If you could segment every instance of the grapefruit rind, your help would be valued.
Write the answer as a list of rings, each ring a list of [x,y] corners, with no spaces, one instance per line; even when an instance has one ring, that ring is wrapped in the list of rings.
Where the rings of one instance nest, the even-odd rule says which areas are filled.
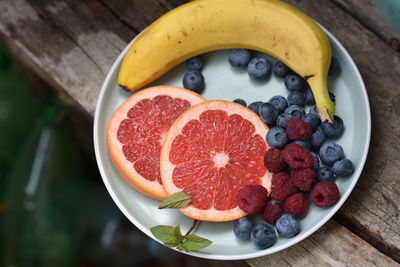
[[[126,159],[122,151],[123,144],[118,141],[117,136],[121,121],[127,118],[128,111],[140,101],[144,99],[151,99],[159,95],[166,95],[175,98],[180,98],[189,101],[192,106],[205,101],[203,97],[196,93],[186,89],[172,86],[155,86],[140,91],[134,94],[118,107],[111,119],[107,131],[107,142],[109,155],[114,166],[118,172],[127,183],[142,194],[154,199],[161,200],[167,197],[168,195],[163,186],[156,181],[150,181],[141,176],[134,168],[132,163]]]
[[[190,108],[179,116],[171,126],[164,140],[161,152],[160,169],[161,167],[161,177],[165,190],[170,195],[183,190],[174,185],[172,178],[172,174],[176,165],[173,164],[169,159],[170,150],[175,137],[180,134],[184,126],[191,120],[198,120],[200,116],[204,111],[213,110],[222,110],[228,113],[228,115],[234,114],[238,114],[252,123],[255,128],[255,133],[260,135],[264,139],[268,131],[268,127],[262,121],[256,113],[236,103],[220,100],[213,100],[204,102]],[[221,222],[234,220],[246,215],[248,215],[237,206],[235,208],[228,210],[216,210],[213,206],[211,209],[201,210],[190,205],[180,210],[185,215],[194,219],[205,221]],[[271,191],[271,183],[272,175],[266,170],[265,175],[261,178],[262,182],[261,184],[267,189],[269,194]]]

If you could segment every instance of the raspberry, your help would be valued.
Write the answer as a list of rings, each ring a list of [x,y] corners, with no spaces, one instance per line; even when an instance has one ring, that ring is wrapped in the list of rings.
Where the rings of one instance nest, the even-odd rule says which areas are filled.
[[[265,166],[268,170],[269,171],[273,173],[277,173],[283,171],[285,167],[285,164],[281,150],[274,148],[270,148],[266,153],[264,157],[264,164]]]
[[[241,188],[237,196],[237,202],[240,209],[241,209],[248,214],[253,214],[257,213],[261,211],[265,205],[268,197],[268,193],[267,189],[260,185],[248,185]]]
[[[288,121],[286,125],[286,129],[288,136],[290,140],[300,140],[304,141],[309,139],[311,137],[312,133],[312,129],[310,125],[302,120],[298,118],[293,118]]]
[[[292,143],[288,145],[287,145],[283,151],[283,156],[284,160],[290,167],[295,168],[309,168],[313,166],[314,160],[310,152],[302,146],[298,144]]]
[[[297,191],[296,187],[294,187],[291,180],[289,176],[286,172],[279,172],[281,173],[273,174],[272,177],[271,184],[272,182],[271,191],[271,198],[278,201],[283,201]]]
[[[297,193],[287,198],[283,205],[285,212],[301,217],[305,216],[307,213],[309,204],[303,193]]]
[[[311,198],[314,204],[319,207],[322,208],[330,207],[338,201],[340,197],[340,194],[337,185],[333,182],[328,181],[324,182],[321,182],[315,185],[311,193]]]
[[[264,208],[263,212],[262,217],[263,220],[270,224],[275,224],[275,223],[279,217],[283,214],[283,210],[282,206],[278,203],[273,203],[269,201],[268,201]]]
[[[299,189],[303,191],[309,191],[316,175],[315,171],[311,168],[306,168],[304,169],[293,169],[290,173],[290,177],[291,175],[293,185],[297,187]]]

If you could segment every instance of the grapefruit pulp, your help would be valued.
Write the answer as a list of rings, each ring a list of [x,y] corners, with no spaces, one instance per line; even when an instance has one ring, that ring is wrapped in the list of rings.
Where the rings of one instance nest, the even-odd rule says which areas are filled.
[[[134,188],[141,193],[155,199],[162,199],[168,196],[162,185],[160,173],[160,153],[163,140],[166,133],[171,125],[177,117],[193,105],[195,105],[206,100],[196,93],[188,90],[172,86],[157,86],[146,89],[134,94],[123,103],[114,113],[110,121],[107,132],[107,141],[109,154],[114,165],[122,177]]]
[[[204,102],[192,107],[177,118],[170,128],[164,141],[161,153],[161,176],[164,187],[169,195],[183,190],[192,196],[192,203],[179,211],[192,218],[207,221],[228,221],[237,219],[246,215],[237,205],[236,198],[241,187],[250,184],[262,184],[270,193],[271,174],[266,170],[263,159],[267,149],[265,138],[268,128],[260,118],[252,111],[238,104],[220,100]]]

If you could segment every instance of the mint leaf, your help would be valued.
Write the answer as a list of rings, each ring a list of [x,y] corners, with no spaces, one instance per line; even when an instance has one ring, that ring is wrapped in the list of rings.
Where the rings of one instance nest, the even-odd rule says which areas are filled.
[[[188,252],[201,249],[206,247],[212,244],[212,241],[198,236],[194,234],[190,234],[196,227],[198,224],[198,220],[194,220],[191,226],[186,234],[182,236],[180,225],[177,225],[176,227],[164,225],[155,226],[150,229],[153,235],[165,245],[169,247],[175,247],[179,250],[183,251]]]
[[[182,251],[189,252],[186,248],[184,248],[182,244],[179,244],[177,247],[178,250]]]
[[[171,208],[176,209],[183,208],[190,204],[190,203],[192,200],[192,196],[184,192],[178,192],[168,197],[161,202],[158,208],[160,209]]]
[[[183,238],[183,237],[180,231],[180,227],[179,225],[175,227],[163,225],[157,225],[159,226],[155,226],[150,229],[153,235],[159,240],[169,247],[174,247],[179,245]]]
[[[209,240],[201,237],[194,234],[189,234],[178,248],[181,247],[181,250],[187,251],[187,252],[201,249],[207,247],[212,244],[212,241]]]
[[[181,241],[182,241],[184,237],[181,233],[180,225],[177,225],[174,229],[174,235]]]

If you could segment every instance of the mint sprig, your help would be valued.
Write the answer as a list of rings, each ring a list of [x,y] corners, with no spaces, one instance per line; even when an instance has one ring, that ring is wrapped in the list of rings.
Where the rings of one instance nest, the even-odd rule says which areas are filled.
[[[186,251],[187,252],[201,249],[209,246],[210,244],[211,246],[212,241],[209,240],[201,237],[194,234],[191,234],[186,237],[185,241],[180,244],[179,244],[177,248],[180,250]]]
[[[183,208],[189,205],[192,200],[192,196],[182,191],[183,192],[178,192],[164,199],[160,204],[158,208],[161,209],[169,208],[178,209]]]
[[[174,247],[179,245],[183,237],[181,234],[179,225],[175,227],[164,225],[161,225],[153,227],[151,229],[152,234],[165,244],[166,246],[170,247]]]
[[[189,234],[197,227],[199,220],[194,220],[192,226],[185,235],[181,235],[180,227],[179,225],[175,227],[170,226],[162,225],[155,226],[150,229],[153,235],[167,246],[170,247],[175,247],[179,250],[188,252],[201,249],[206,247],[212,244],[212,241],[194,234]]]
[[[209,240],[191,233],[195,229],[198,224],[199,220],[194,220],[192,225],[185,235],[181,234],[180,224],[175,227],[166,225],[161,225],[155,226],[150,229],[153,235],[165,245],[168,247],[175,247],[179,250],[188,252],[204,248],[213,243]],[[189,205],[192,200],[192,196],[182,191],[183,192],[178,192],[168,197],[161,202],[158,208],[160,209],[171,208],[178,209],[183,208]]]

